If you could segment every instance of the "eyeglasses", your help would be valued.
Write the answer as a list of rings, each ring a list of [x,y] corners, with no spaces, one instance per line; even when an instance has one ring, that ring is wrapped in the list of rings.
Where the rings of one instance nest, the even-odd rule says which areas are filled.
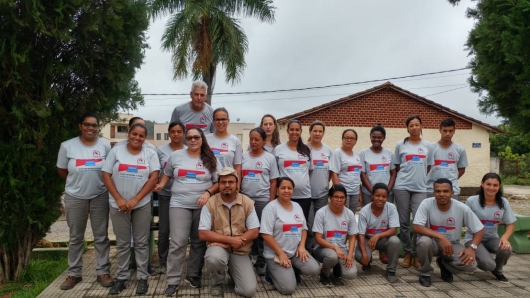
[[[193,141],[191,140],[197,141],[201,139],[202,137],[198,135],[193,135],[195,136],[186,136],[186,140],[189,141]]]
[[[226,118],[217,118],[213,120],[216,122],[226,122],[230,119]]]
[[[83,124],[83,126],[87,127],[98,128],[98,124],[91,123],[85,122],[81,123]]]
[[[220,181],[219,184],[223,185],[227,184],[228,185],[233,185],[237,182],[234,180],[232,181]]]
[[[342,200],[346,200],[346,197],[342,196],[332,196],[331,198],[335,200],[340,200],[338,201]]]
[[[344,137],[341,139],[349,141],[357,140],[357,138],[351,137]]]

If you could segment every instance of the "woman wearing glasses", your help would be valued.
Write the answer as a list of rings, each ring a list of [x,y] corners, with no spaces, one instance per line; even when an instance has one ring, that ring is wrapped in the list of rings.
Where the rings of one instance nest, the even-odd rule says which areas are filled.
[[[204,264],[204,256],[206,249],[206,243],[200,240],[198,234],[201,207],[205,205],[209,198],[218,191],[217,172],[221,167],[210,148],[202,130],[197,127],[191,127],[186,132],[187,149],[175,151],[170,156],[159,183],[155,186],[155,191],[161,191],[172,177],[174,181],[171,190],[169,214],[170,221],[171,241],[168,255],[166,280],[167,284],[166,295],[174,296],[180,284],[186,256],[186,249],[188,245],[188,239],[192,240],[187,265],[187,271],[186,282],[190,283],[193,288],[201,287],[202,268]]]
[[[241,177],[242,149],[241,141],[235,136],[228,132],[228,128],[230,121],[228,111],[222,107],[214,110],[213,115],[215,129],[215,132],[206,136],[209,146],[223,168],[228,167],[235,169],[237,171],[238,177]],[[238,180],[238,189],[240,188],[241,180]]]
[[[345,129],[342,134],[342,146],[334,151],[331,156],[331,178],[333,184],[341,184],[346,188],[347,194],[347,198],[346,207],[355,213],[357,208],[361,192],[360,184],[361,185],[360,175],[363,169],[360,157],[353,149],[357,141],[358,136],[355,130],[351,129]]]
[[[69,290],[82,280],[82,270],[83,264],[82,257],[84,246],[84,236],[89,214],[91,219],[91,225],[94,236],[94,244],[97,263],[96,268],[97,280],[104,287],[111,287],[115,283],[110,275],[109,247],[108,230],[109,199],[107,190],[103,184],[101,168],[111,148],[108,142],[98,138],[99,119],[95,113],[86,113],[81,116],[78,124],[80,135],[62,143],[58,154],[57,165],[59,176],[66,181],[64,198],[66,213],[66,220],[69,228],[68,269],[68,278],[59,286],[63,290]]]

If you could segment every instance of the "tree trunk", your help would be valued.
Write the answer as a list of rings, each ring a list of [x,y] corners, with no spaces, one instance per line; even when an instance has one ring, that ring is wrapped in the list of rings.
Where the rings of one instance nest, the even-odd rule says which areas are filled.
[[[210,105],[211,105],[211,102],[215,85],[216,66],[212,64],[211,63],[208,73],[203,73],[202,76],[202,80],[208,85],[208,89],[206,103]]]
[[[29,262],[32,249],[35,242],[35,236],[29,231],[24,235],[19,235],[16,246],[12,250],[8,250],[4,247],[0,245],[0,284],[9,281],[17,280],[20,278],[24,268],[26,268]]]

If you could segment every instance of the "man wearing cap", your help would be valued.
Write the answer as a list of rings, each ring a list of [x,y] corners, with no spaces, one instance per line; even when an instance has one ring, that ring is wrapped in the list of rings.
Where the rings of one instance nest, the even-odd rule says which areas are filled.
[[[222,290],[226,265],[235,285],[235,292],[240,295],[251,298],[255,293],[257,288],[257,283],[249,255],[251,251],[253,240],[258,237],[259,229],[259,221],[254,206],[254,201],[245,195],[237,193],[238,177],[237,172],[233,168],[225,167],[218,174],[219,192],[210,198],[201,211],[199,230],[200,239],[207,242],[207,249],[205,255],[205,266],[211,274],[211,285],[210,294],[214,296],[222,295]]]

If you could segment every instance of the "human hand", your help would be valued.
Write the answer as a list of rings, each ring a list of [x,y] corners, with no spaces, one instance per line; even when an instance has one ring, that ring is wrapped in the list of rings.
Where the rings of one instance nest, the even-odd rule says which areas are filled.
[[[501,248],[501,250],[511,250],[511,245],[509,241],[508,240],[501,237],[499,241],[499,248]]]
[[[453,252],[454,254],[452,243],[444,236],[443,235],[439,241],[439,242],[443,249],[443,254],[447,256],[453,256]]]
[[[285,253],[280,254],[282,255],[278,255],[279,263],[282,266],[286,268],[288,268],[292,266],[291,262],[288,257],[287,257]]]
[[[230,247],[230,245],[225,243],[214,242],[212,243],[211,243],[207,246],[209,247],[213,246],[217,246],[227,249],[231,248]]]
[[[465,265],[471,265],[475,263],[475,251],[473,248],[469,247],[460,252],[459,255],[461,261],[460,262]]]
[[[353,267],[354,265],[353,256],[347,256],[345,260],[344,259],[344,264],[347,270],[348,269],[349,269]]]
[[[338,259],[343,260],[344,260],[345,256],[343,250],[339,247],[338,246],[334,248],[336,253],[337,253],[337,255]]]
[[[307,262],[309,259],[309,255],[306,249],[302,246],[298,246],[298,248],[295,255],[297,257],[303,262]]]
[[[362,256],[360,261],[361,265],[366,266],[368,266],[370,263],[370,257],[369,259],[368,255],[364,255]]]
[[[230,244],[232,248],[240,248],[244,246],[245,244],[245,239],[242,238],[238,236],[235,236],[231,238],[231,242]]]
[[[369,240],[367,244],[368,248],[372,250],[375,250],[376,245],[380,238],[381,237],[377,234],[373,236],[369,239]]]
[[[198,206],[201,207],[205,205],[207,203],[209,198],[210,198],[210,194],[207,192],[205,192],[199,197],[198,202]]]

